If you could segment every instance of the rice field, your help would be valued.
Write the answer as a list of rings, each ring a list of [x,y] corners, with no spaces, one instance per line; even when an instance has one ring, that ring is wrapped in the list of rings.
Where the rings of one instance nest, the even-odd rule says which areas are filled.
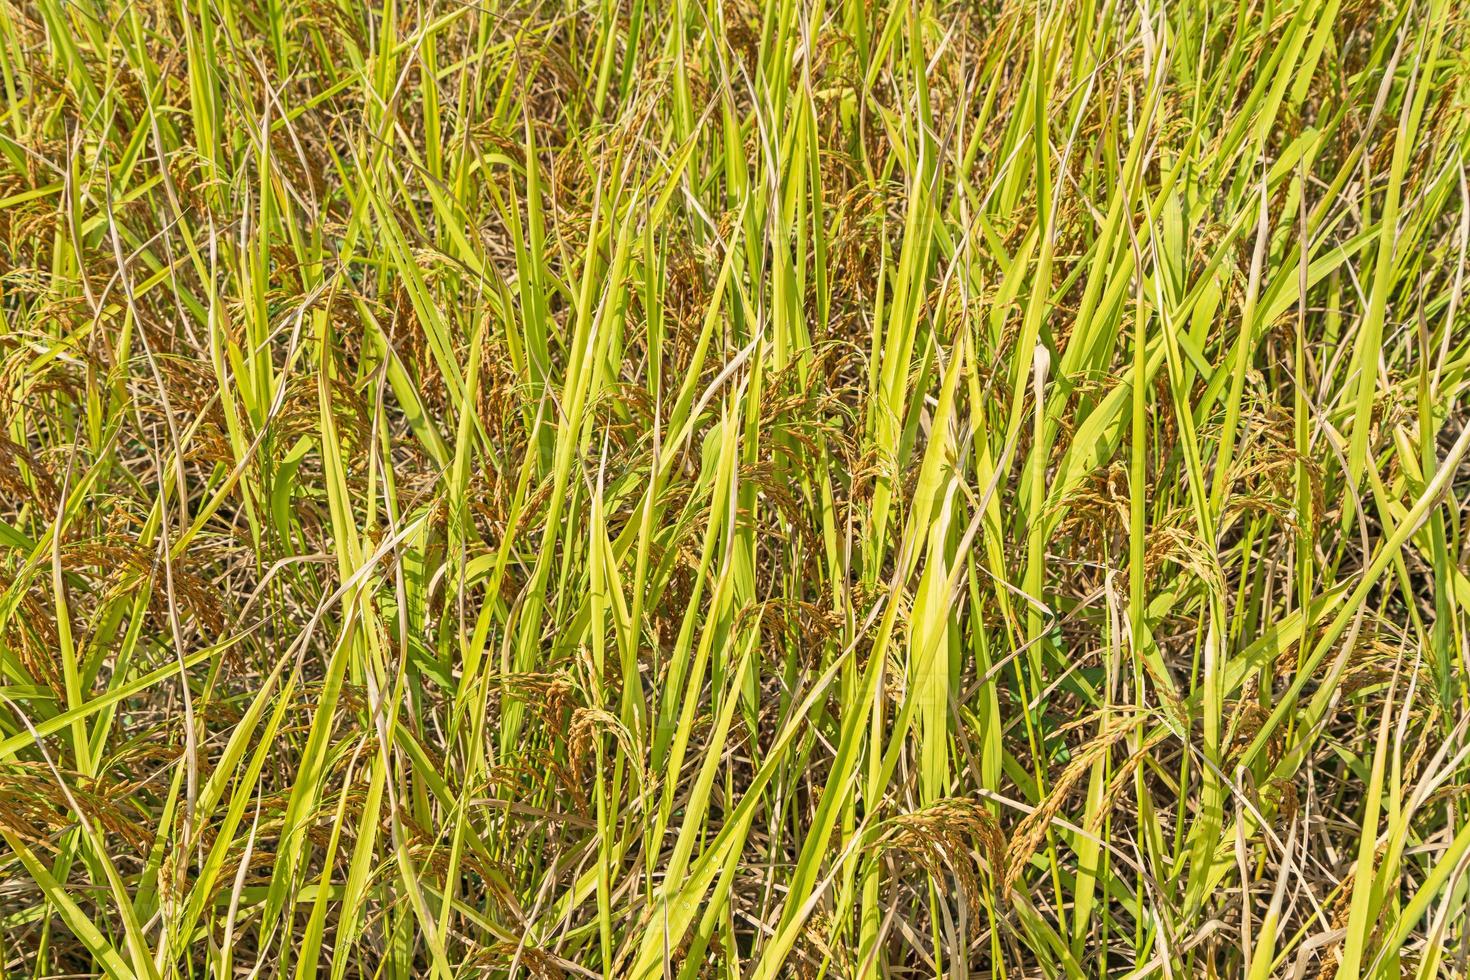
[[[385,980],[481,978],[1437,978],[1470,974],[1470,7],[1441,0],[374,0],[0,0],[0,978]]]

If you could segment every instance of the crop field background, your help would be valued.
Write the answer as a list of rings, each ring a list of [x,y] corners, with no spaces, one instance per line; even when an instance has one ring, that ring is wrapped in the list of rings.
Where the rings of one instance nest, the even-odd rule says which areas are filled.
[[[1448,0],[212,0],[0,0],[0,976],[7,978],[918,978],[1466,977],[1470,950],[1470,8]]]

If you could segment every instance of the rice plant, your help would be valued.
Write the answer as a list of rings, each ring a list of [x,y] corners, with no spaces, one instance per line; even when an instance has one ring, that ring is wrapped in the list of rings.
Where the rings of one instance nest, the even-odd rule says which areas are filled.
[[[1465,977],[1470,970],[1470,236],[1470,8],[1447,0],[297,0],[0,0],[0,978],[407,978]]]

